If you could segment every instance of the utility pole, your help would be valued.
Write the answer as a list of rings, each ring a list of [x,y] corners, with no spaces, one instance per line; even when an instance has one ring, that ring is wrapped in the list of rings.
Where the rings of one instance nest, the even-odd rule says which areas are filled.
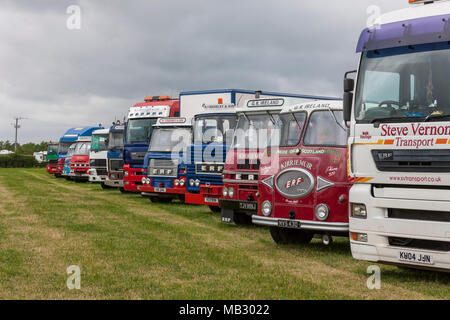
[[[14,151],[17,152],[18,138],[18,130],[21,126],[20,127],[19,121],[22,120],[27,119],[25,118],[16,116],[14,120],[15,120],[15,123],[11,124],[14,126],[15,130],[15,138]]]

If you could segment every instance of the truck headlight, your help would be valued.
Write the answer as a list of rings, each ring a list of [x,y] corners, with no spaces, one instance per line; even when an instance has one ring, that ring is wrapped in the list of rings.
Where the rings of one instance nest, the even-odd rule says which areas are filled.
[[[222,191],[223,195],[224,198],[228,196],[228,190],[225,186]]]
[[[195,180],[195,186],[198,187],[200,186],[200,180],[196,179],[198,180]]]
[[[189,183],[191,187],[194,186],[195,182],[194,179],[190,179],[189,182]]]
[[[186,180],[182,179],[180,181],[180,186],[184,186],[185,185],[185,181]]]
[[[323,221],[327,220],[329,216],[329,207],[325,204],[320,204],[316,207],[315,211],[315,215],[318,220]]]
[[[366,206],[363,204],[357,204],[353,203],[351,206],[351,215],[352,217],[366,219],[367,217],[367,213]]]
[[[146,184],[147,179],[145,178],[147,177],[143,177],[141,181],[143,183],[141,184]]]
[[[151,179],[149,178],[146,179],[146,183],[148,186],[151,182]]]
[[[233,198],[234,194],[234,187],[233,189],[232,187],[228,189],[228,196],[231,198]]]
[[[271,202],[267,200],[268,201],[264,201],[262,205],[262,211],[263,215],[267,217],[271,215],[272,211],[272,206]]]
[[[124,174],[124,176],[128,176],[129,175],[128,171],[125,171]]]
[[[180,182],[177,178],[174,182],[175,187],[176,186],[179,186],[180,184]]]

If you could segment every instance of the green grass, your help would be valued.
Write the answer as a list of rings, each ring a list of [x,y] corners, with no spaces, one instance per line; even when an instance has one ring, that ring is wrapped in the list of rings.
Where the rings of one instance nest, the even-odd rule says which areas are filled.
[[[208,208],[181,204],[152,204],[140,195],[122,194],[116,190],[102,190],[98,185],[75,183],[49,176],[41,169],[0,169],[0,299],[282,299],[450,299],[450,275],[439,273],[402,270],[391,266],[382,266],[382,289],[373,291],[366,288],[366,269],[370,264],[352,259],[347,238],[338,238],[332,246],[326,248],[317,240],[306,246],[278,246],[271,239],[267,229],[256,227],[239,227],[220,223],[220,215],[211,213]],[[66,268],[71,265],[78,265],[81,269],[81,290],[68,290]]]

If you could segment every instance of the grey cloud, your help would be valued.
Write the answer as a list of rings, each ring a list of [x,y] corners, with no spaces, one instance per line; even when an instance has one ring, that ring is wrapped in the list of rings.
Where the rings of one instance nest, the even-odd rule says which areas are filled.
[[[384,12],[407,6],[407,1],[327,0],[306,1],[284,0],[230,0],[226,1],[204,0],[177,1],[173,0],[97,1],[35,1],[13,0],[0,3],[0,65],[3,74],[0,83],[0,140],[12,139],[11,117],[17,114],[29,117],[23,124],[21,131],[21,142],[58,138],[67,127],[99,123],[108,124],[116,117],[123,117],[128,107],[148,95],[169,94],[175,96],[181,91],[223,88],[241,88],[340,96],[342,76],[345,71],[356,67],[357,59],[355,52],[356,41],[367,20],[366,8],[370,5],[379,5]],[[66,30],[66,7],[71,4],[79,4],[82,10],[82,29],[78,31]]]

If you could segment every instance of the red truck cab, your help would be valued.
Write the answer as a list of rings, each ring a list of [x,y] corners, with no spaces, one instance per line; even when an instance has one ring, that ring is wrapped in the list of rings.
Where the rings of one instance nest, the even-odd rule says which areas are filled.
[[[281,112],[284,99],[279,98],[275,99],[261,99],[249,100],[244,106],[237,109],[238,120],[231,147],[227,155],[223,173],[223,179],[224,185],[222,197],[219,203],[221,210],[221,221],[226,223],[247,224],[251,224],[252,220],[251,215],[257,213],[258,179],[259,168],[261,163],[261,159],[267,146],[274,128],[279,113]]]
[[[309,243],[314,235],[321,235],[324,244],[330,244],[333,236],[348,236],[349,225],[348,210],[348,195],[351,184],[348,180],[347,173],[347,146],[348,131],[343,120],[342,101],[316,101],[315,102],[287,105],[283,109],[277,122],[278,138],[268,149],[260,167],[258,186],[259,190],[258,205],[258,214],[252,217],[253,223],[269,227],[273,240],[278,243]]]
[[[125,126],[124,147],[123,158],[124,162],[123,171],[123,188],[119,188],[123,192],[139,192],[138,187],[142,185],[143,178],[147,176],[146,168],[144,166],[144,161],[149,145],[153,130],[153,126],[159,118],[174,117],[178,117],[180,113],[180,108],[179,99],[171,98],[168,96],[151,96],[144,99],[145,101],[136,104],[129,109],[127,119]]]
[[[82,136],[77,140],[75,149],[71,159],[70,166],[70,172],[69,177],[74,180],[78,180],[89,181],[89,176],[88,171],[90,168],[90,157],[89,157],[91,145],[91,136]]]

